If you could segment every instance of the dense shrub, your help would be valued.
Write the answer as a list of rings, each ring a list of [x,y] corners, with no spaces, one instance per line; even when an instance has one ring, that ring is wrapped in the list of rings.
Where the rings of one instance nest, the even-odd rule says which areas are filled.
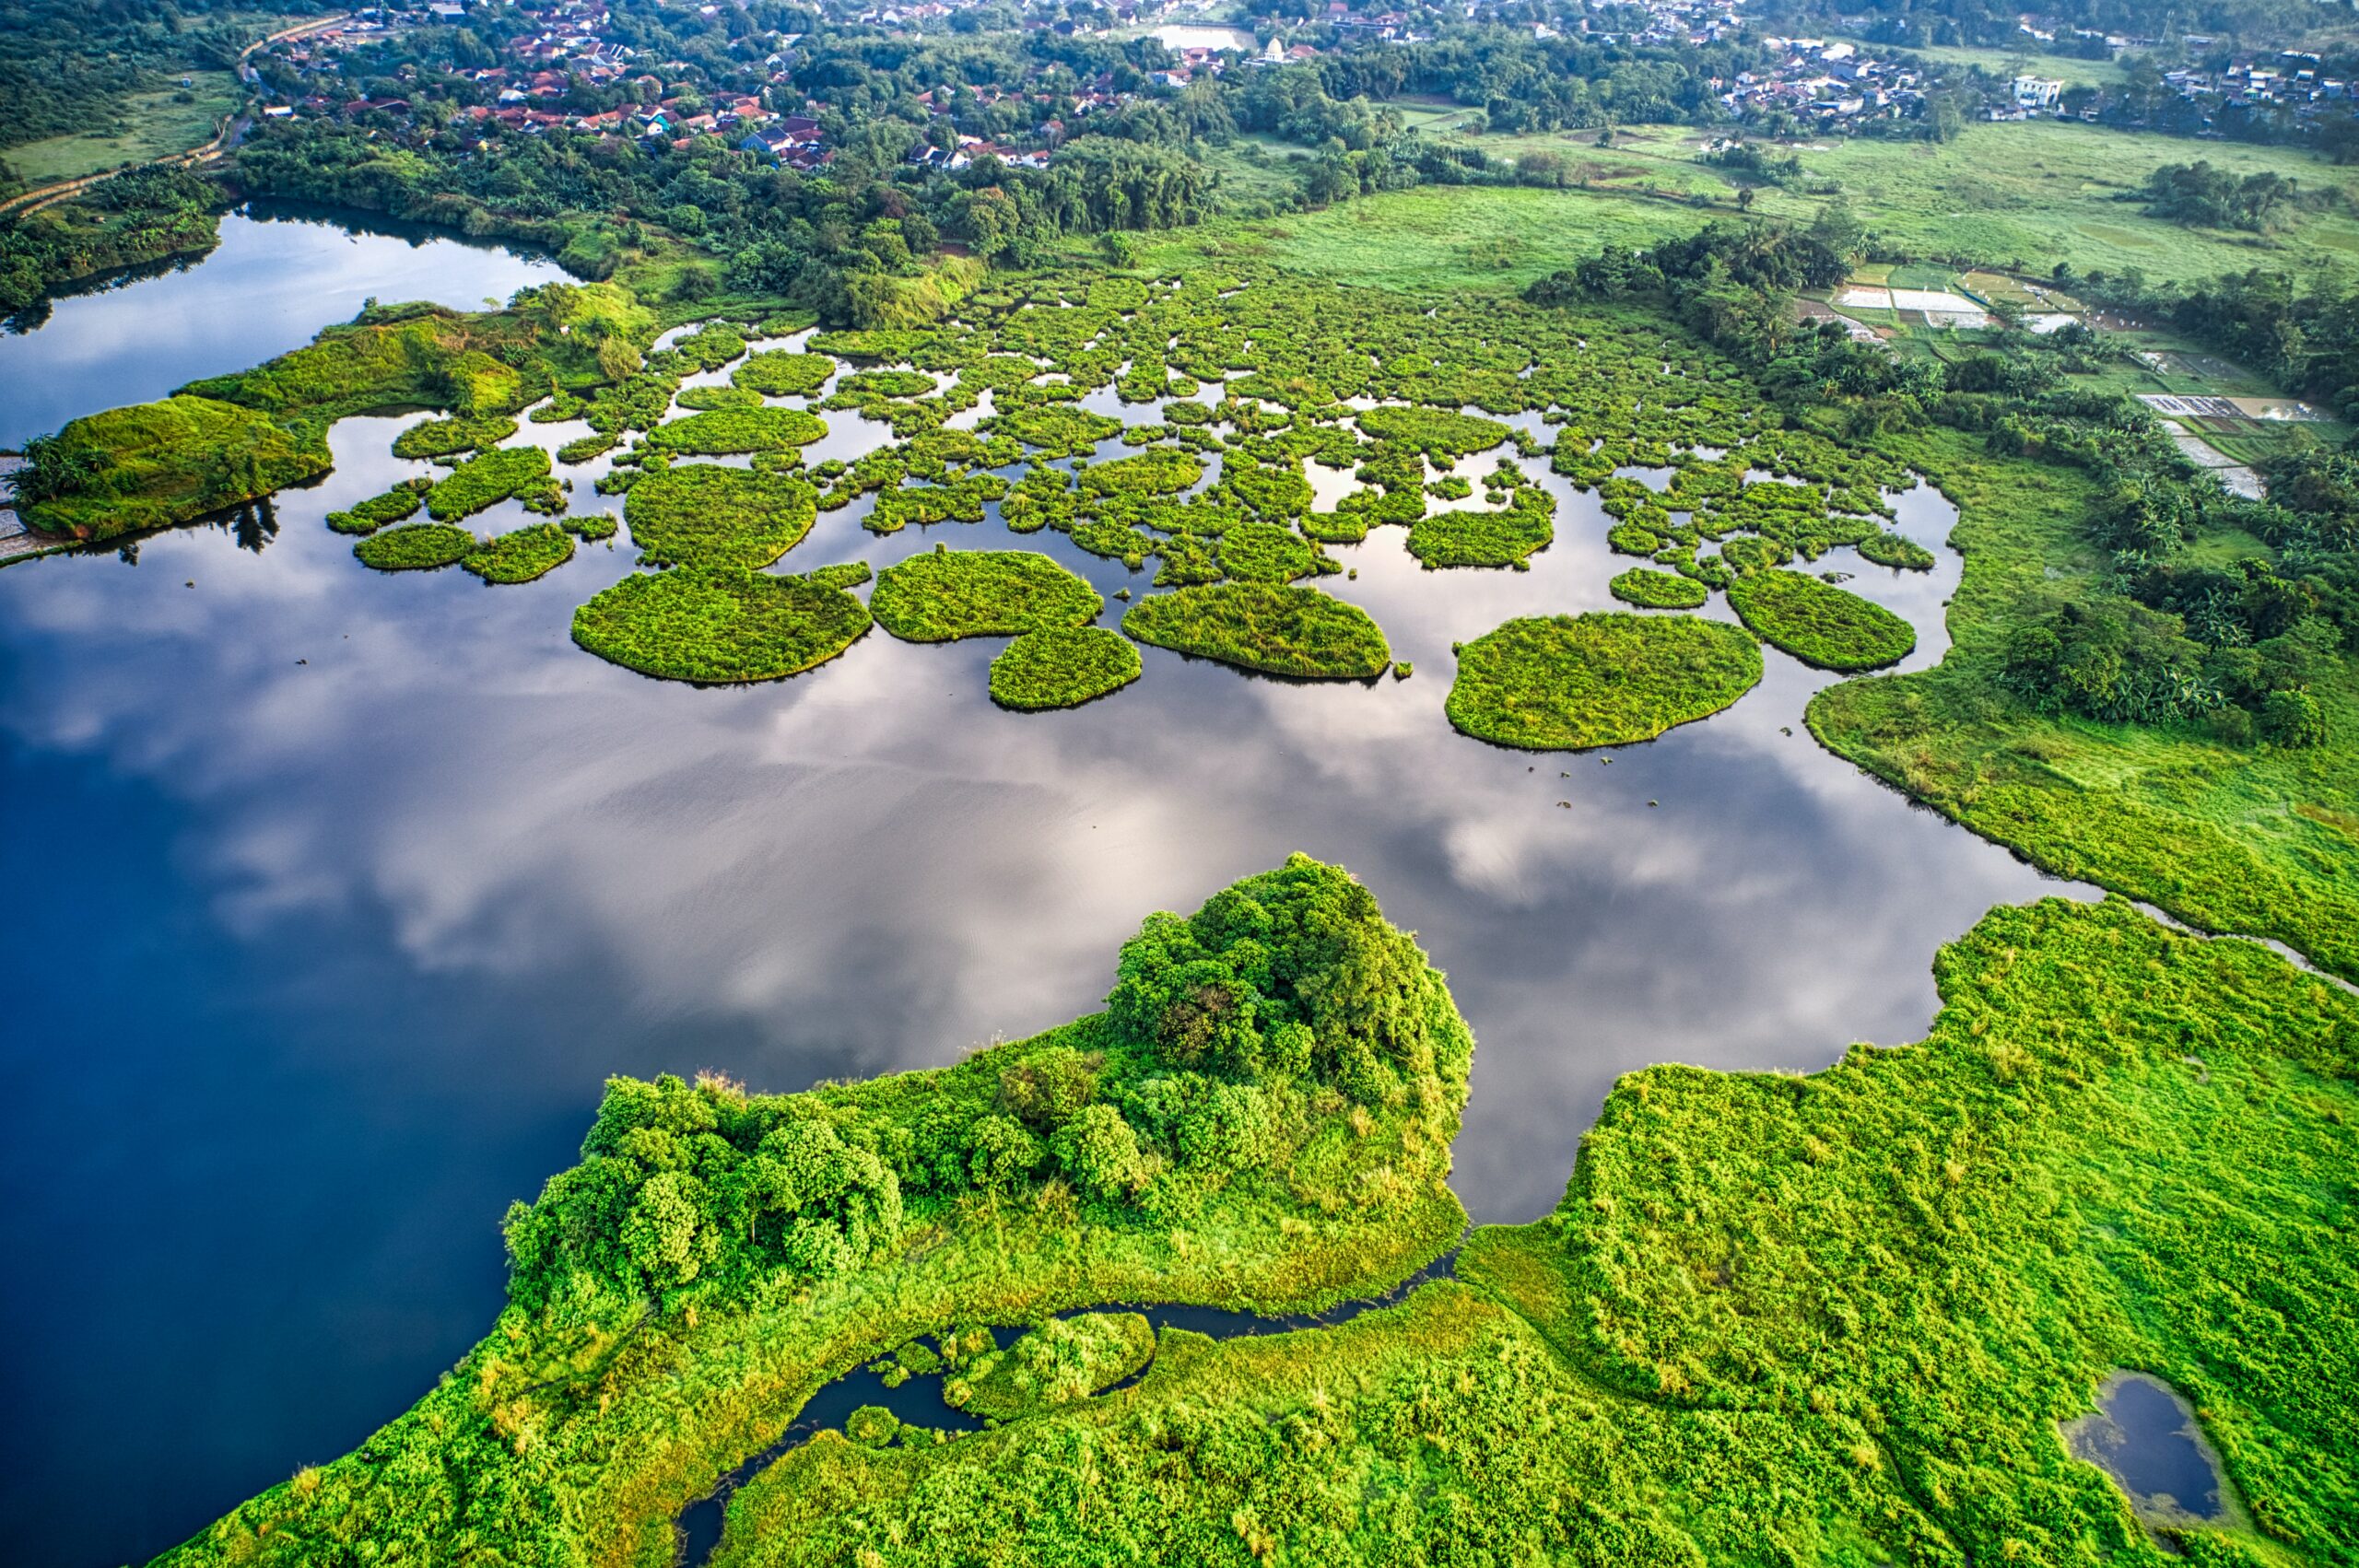
[[[571,634],[578,645],[611,661],[661,678],[715,683],[764,681],[797,673],[839,655],[871,625],[868,611],[852,594],[802,579],[722,567],[676,569],[660,574],[633,573],[576,610]]]
[[[816,491],[803,477],[707,463],[675,463],[648,470],[626,495],[625,519],[645,563],[663,565],[709,565],[757,568],[773,563],[805,536],[816,517]]]
[[[1025,551],[937,551],[915,556],[880,573],[869,610],[888,633],[907,640],[931,642],[981,636],[1014,636],[1048,628],[1086,626],[1103,610],[1104,600],[1084,580],[1045,555]]]
[[[1764,568],[1744,575],[1728,588],[1728,600],[1750,629],[1775,646],[1813,666],[1846,672],[1871,669],[1895,662],[1915,648],[1915,631],[1906,620],[1874,603],[1802,573]]]
[[[1514,620],[1464,646],[1446,706],[1447,716],[1461,731],[1496,743],[1532,749],[1578,749],[1637,742],[1727,708],[1760,681],[1763,667],[1758,644],[1743,629],[1694,617],[1603,614]]]
[[[1137,679],[1143,665],[1135,645],[1110,627],[1043,628],[1021,635],[992,661],[989,679],[992,699],[1004,708],[1026,711],[1074,707],[1113,692]]]
[[[1321,678],[1367,678],[1380,674],[1390,662],[1390,650],[1380,629],[1363,609],[1311,589],[1260,583],[1224,583],[1150,596],[1136,602],[1122,618],[1121,631],[1140,641],[1255,670],[1293,676]]]

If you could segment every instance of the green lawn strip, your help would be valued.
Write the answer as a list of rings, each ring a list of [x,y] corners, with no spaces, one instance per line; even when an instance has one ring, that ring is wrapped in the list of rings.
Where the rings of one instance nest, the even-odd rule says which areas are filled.
[[[1500,744],[1537,750],[1571,750],[1638,742],[1726,708],[1759,682],[1763,668],[1758,644],[1742,628],[1697,618],[1609,613],[1513,620],[1460,649],[1458,670],[1445,706],[1449,721],[1465,733]]]
[[[668,1562],[678,1511],[784,1433],[815,1391],[916,1338],[1120,1302],[1177,1301],[1264,1312],[1312,1311],[1397,1284],[1453,1243],[1465,1218],[1445,1182],[1473,1046],[1440,977],[1344,872],[1296,856],[1282,870],[1245,880],[1191,917],[1155,916],[1122,951],[1107,1012],[931,1070],[786,1095],[751,1095],[722,1080],[612,1080],[580,1163],[509,1216],[510,1304],[461,1365],[352,1454],[279,1483],[161,1560],[178,1568],[313,1563],[333,1556],[451,1562],[491,1537],[517,1562]]]
[[[1689,611],[1702,606],[1709,597],[1708,590],[1700,582],[1677,574],[1644,568],[1633,568],[1619,574],[1609,582],[1609,591],[1616,598],[1639,607]]]
[[[766,407],[755,408],[722,408],[697,414],[655,427],[646,434],[648,445],[655,451],[684,455],[716,456],[786,451],[809,445],[826,435],[827,427],[822,419],[801,410]]]
[[[1869,670],[1897,662],[1915,648],[1915,629],[1899,615],[1860,596],[1800,572],[1766,568],[1742,575],[1726,590],[1729,602],[1750,629],[1766,641],[1813,667],[1846,672]]]
[[[1122,618],[1121,632],[1139,641],[1262,672],[1308,678],[1366,679],[1381,673],[1391,661],[1390,650],[1381,630],[1363,609],[1312,589],[1269,584],[1226,582],[1148,596],[1135,603]]]
[[[534,580],[573,558],[576,541],[563,525],[541,521],[499,535],[470,551],[460,562],[465,569],[494,584],[515,584]]]
[[[678,568],[659,574],[633,573],[576,610],[571,629],[575,643],[604,659],[658,678],[718,684],[765,681],[792,675],[837,657],[871,625],[868,609],[848,592],[795,577],[775,576],[724,566]]]
[[[1616,1084],[1555,1213],[1535,1224],[1475,1230],[1446,1281],[1341,1327],[1214,1340],[1168,1330],[1144,1379],[1119,1395],[1068,1402],[946,1444],[921,1428],[864,1444],[821,1433],[733,1496],[716,1568],[769,1568],[877,1559],[898,1567],[981,1561],[1394,1562],[1756,1562],[1766,1540],[1782,1562],[2260,1563],[2342,1561],[2359,1509],[2359,1458],[2341,1438],[2359,1377],[2359,1255],[2347,1246],[2348,1172],[2359,1153],[2359,1006],[2259,948],[2179,937],[2124,905],[2054,901],[1994,910],[1936,961],[1942,1007],[1925,1040],[1899,1048],[1861,1047],[1810,1076],[1652,1066]],[[2122,1494],[2057,1437],[2116,1366],[2160,1375],[2192,1400],[2251,1516],[2150,1537]]]
[[[1116,691],[1138,678],[1144,666],[1136,647],[1118,631],[1102,626],[1045,628],[1024,633],[994,658],[990,668],[989,687],[992,699],[1003,707],[1024,712],[1074,707]]]
[[[709,463],[675,463],[648,469],[625,496],[624,516],[644,563],[661,565],[712,565],[756,568],[770,565],[804,539],[816,519],[816,492],[804,477]]]
[[[468,530],[451,524],[428,522],[396,526],[357,542],[353,553],[362,563],[379,570],[391,571],[438,568],[458,563],[480,547],[481,542]]]
[[[1104,601],[1089,584],[1044,554],[1027,551],[953,551],[938,549],[912,556],[881,572],[868,604],[878,624],[895,637],[910,641],[936,642],[972,637],[1014,636],[1046,628],[1086,626],[1103,610]]]

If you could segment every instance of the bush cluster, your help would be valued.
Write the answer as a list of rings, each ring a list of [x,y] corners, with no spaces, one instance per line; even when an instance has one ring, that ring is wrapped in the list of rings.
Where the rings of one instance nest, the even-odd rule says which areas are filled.
[[[1726,708],[1759,682],[1763,670],[1759,646],[1744,629],[1695,617],[1600,613],[1514,620],[1464,646],[1445,708],[1449,719],[1461,731],[1496,743],[1536,750],[1572,750],[1639,742]]]
[[[1139,641],[1258,671],[1297,677],[1362,679],[1379,675],[1391,661],[1390,649],[1380,629],[1363,609],[1312,589],[1250,581],[1192,587],[1141,599],[1124,614],[1121,630]]]
[[[1104,608],[1104,601],[1088,583],[1045,555],[1027,551],[949,551],[939,547],[886,568],[879,575],[868,606],[879,625],[894,636],[910,641],[936,642],[972,637],[1015,636],[1047,628],[1087,626]]]
[[[798,578],[772,576],[734,568],[710,567],[629,575],[575,611],[572,638],[589,652],[651,676],[703,683],[769,681],[800,673],[842,653],[871,624],[867,609],[851,593]]]
[[[1729,602],[1750,629],[1769,643],[1815,667],[1846,672],[1868,670],[1896,662],[1915,648],[1915,629],[1903,618],[1871,601],[1802,573],[1766,568],[1740,577],[1727,591]]]
[[[1007,708],[1029,711],[1074,707],[1117,690],[1140,677],[1143,663],[1135,646],[1117,631],[1102,626],[1042,628],[1019,636],[992,661],[988,685],[993,701]]]
[[[707,463],[675,463],[646,471],[626,495],[624,516],[645,564],[674,566],[732,566],[749,569],[769,566],[803,540],[815,521],[816,493],[801,476]]]

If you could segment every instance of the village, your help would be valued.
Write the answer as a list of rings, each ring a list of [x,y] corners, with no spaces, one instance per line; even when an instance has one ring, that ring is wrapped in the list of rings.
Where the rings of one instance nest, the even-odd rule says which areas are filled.
[[[429,3],[370,6],[275,44],[244,71],[267,119],[343,119],[405,139],[440,130],[473,146],[499,134],[571,133],[679,144],[708,135],[783,167],[809,170],[833,159],[826,103],[807,99],[792,79],[800,35],[776,32],[758,41],[767,52],[719,88],[684,61],[645,59],[611,38],[605,0],[566,0],[527,11],[510,4]],[[1166,44],[1164,63],[1122,80],[1104,72],[1062,94],[980,86],[919,96],[937,123],[908,158],[914,166],[956,171],[983,158],[1039,169],[1094,115],[1236,70],[1300,64],[1348,47],[1426,42],[1444,21],[1500,19],[1504,0],[1457,0],[1444,7],[1373,11],[1332,0],[1309,20],[1282,29],[1266,18],[1255,31],[1214,23],[1203,0],[1126,0],[1107,9],[1037,10],[1021,25],[1070,36],[1152,37]],[[1539,41],[1567,35],[1672,49],[1752,41],[1764,57],[1757,66],[1710,83],[1731,120],[1778,133],[1835,134],[1922,117],[1942,76],[1906,50],[1851,40],[1752,34],[1740,0],[1654,0],[1637,7],[1592,0],[1556,10],[1557,21],[1519,22]],[[2265,114],[2296,126],[2327,115],[2347,120],[2352,83],[2325,74],[2318,53],[2224,56],[2208,36],[2188,35],[2168,48],[2151,39],[2060,28],[2027,13],[2018,22],[2025,50],[2069,47],[2140,62],[2124,82],[2105,88],[2024,72],[1985,87],[1977,117],[1990,120],[2052,118],[2141,124],[2166,121],[2185,134],[2220,134],[2219,123]],[[500,61],[457,71],[468,101],[446,125],[419,126],[407,96],[358,90],[346,57],[414,28],[504,21]],[[943,29],[978,0],[845,6],[841,19],[903,35]],[[962,130],[967,111],[1017,108],[992,117],[1003,129],[992,137]],[[2163,57],[2176,53],[2191,63],[2163,70]]]

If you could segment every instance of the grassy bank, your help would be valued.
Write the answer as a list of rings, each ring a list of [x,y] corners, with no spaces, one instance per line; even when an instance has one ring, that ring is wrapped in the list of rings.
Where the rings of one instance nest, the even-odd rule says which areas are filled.
[[[886,1445],[825,1434],[789,1455],[734,1498],[719,1561],[734,1568],[791,1564],[1182,1560],[1193,1562],[2169,1562],[2099,1471],[2069,1458],[2054,1435],[2114,1365],[2156,1371],[2192,1398],[2253,1523],[2188,1531],[2175,1545],[2203,1563],[2351,1560],[2358,1476],[2338,1420],[2359,1375],[2346,1174],[2359,1153],[2359,1009],[2257,948],[2179,938],[2119,904],[1997,910],[1938,960],[1944,1007],[1927,1040],[1895,1051],[1866,1047],[1811,1078],[1649,1068],[1618,1084],[1556,1212],[1534,1226],[1478,1230],[1448,1282],[1341,1328],[1223,1341],[1168,1331],[1139,1386],[942,1445],[920,1432]]]

